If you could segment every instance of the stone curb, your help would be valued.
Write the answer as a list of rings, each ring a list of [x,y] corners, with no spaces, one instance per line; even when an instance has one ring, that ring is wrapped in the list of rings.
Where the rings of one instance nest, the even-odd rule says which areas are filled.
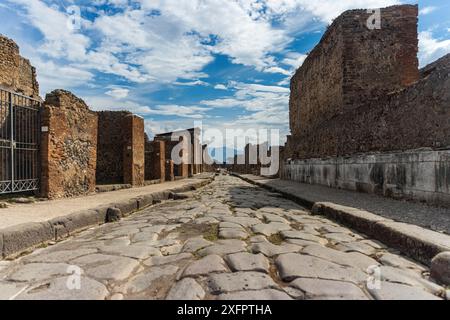
[[[349,227],[356,231],[361,232],[379,241],[430,267],[433,258],[440,253],[450,251],[450,236],[410,224],[398,222],[366,211],[355,208],[343,206],[334,203],[326,202],[315,202],[310,199],[306,199],[299,195],[280,190],[274,187],[266,185],[242,176],[233,172],[232,175],[252,184],[281,194],[285,197],[311,210],[313,214],[322,215]]]
[[[127,200],[69,214],[65,216],[59,217],[43,222],[33,222],[10,227],[0,230],[0,260],[5,259],[13,259],[42,245],[61,240],[94,226],[98,226],[106,223],[107,212],[109,208],[116,208],[120,210],[122,217],[129,216],[135,212],[164,200],[173,199],[173,194],[192,191],[210,184],[215,179],[212,177],[199,182],[191,183],[183,187],[174,188],[159,192],[155,192]]]

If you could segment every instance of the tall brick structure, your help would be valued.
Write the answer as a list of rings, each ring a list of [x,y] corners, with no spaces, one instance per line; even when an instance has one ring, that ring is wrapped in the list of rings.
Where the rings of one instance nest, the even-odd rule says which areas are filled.
[[[146,137],[145,160],[145,181],[158,180],[161,182],[165,182],[165,170],[166,160],[165,145],[165,141],[148,141],[148,137]]]
[[[41,191],[42,195],[51,199],[89,194],[95,191],[96,184],[95,179],[97,152],[97,125],[98,119],[96,113],[92,112],[84,102],[71,93],[63,90],[56,90],[46,96],[41,118],[42,126],[48,128],[41,135],[42,139],[41,150]]]
[[[119,183],[130,184],[134,186],[140,186],[144,184],[145,176],[145,148],[144,123],[143,119],[126,111],[103,111],[98,113],[98,120],[99,130],[98,141],[97,174],[96,179],[98,184],[108,184]]]
[[[200,173],[201,163],[195,163],[200,161],[202,161],[201,148],[199,140],[199,129],[194,128],[189,130],[159,134],[155,137],[154,141],[165,141],[166,160],[169,159],[173,160],[172,155],[174,148],[179,147],[180,143],[184,143],[185,136],[182,135],[186,133],[186,139],[191,140],[185,142],[191,144],[185,146],[186,151],[180,151],[180,157],[187,159],[180,164],[174,164],[174,173],[176,177],[183,178],[187,178],[193,174]],[[172,141],[172,137],[174,134],[180,136],[178,141]],[[187,152],[187,154],[183,154],[183,152]]]
[[[0,87],[14,91],[30,97],[38,99],[39,97],[39,85],[36,78],[36,70],[30,63],[30,61],[20,56],[18,45],[12,40],[0,35]]]
[[[418,45],[417,34],[418,10],[417,6],[405,5],[381,9],[381,29],[370,30],[366,25],[371,14],[364,10],[350,10],[338,17],[328,29],[320,42],[312,51],[291,80],[290,125],[295,152],[294,157],[328,156],[346,153],[347,141],[342,146],[341,137],[332,131],[321,132],[321,128],[327,127],[327,121],[331,121],[345,114],[353,114],[362,113],[358,109],[367,105],[368,101],[403,89],[419,80],[418,61],[417,57]]]
[[[369,30],[366,22],[370,14],[363,10],[349,10],[336,19],[291,80],[290,117],[291,134],[283,152],[282,177],[287,179],[385,195],[450,205],[450,178],[446,172],[450,171],[450,54],[422,70],[418,69],[417,54],[418,50],[417,31],[418,6],[404,5],[381,9],[381,29]]]

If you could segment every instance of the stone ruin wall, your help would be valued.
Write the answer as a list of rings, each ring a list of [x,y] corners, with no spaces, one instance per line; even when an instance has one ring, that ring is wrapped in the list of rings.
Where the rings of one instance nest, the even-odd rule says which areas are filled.
[[[98,113],[99,132],[98,143],[97,178],[97,183],[102,184],[129,184],[137,186],[144,184],[145,156],[144,154],[145,150],[144,124],[142,118],[138,117],[127,111],[102,111]]]
[[[148,181],[158,180],[161,182],[165,182],[165,163],[166,165],[165,142],[163,141],[149,141],[146,135],[145,160],[145,180]]]
[[[2,87],[33,98],[39,99],[39,85],[36,78],[36,69],[31,65],[30,61],[20,56],[19,48],[17,44],[12,40],[0,35],[0,87]]]
[[[133,186],[143,186],[145,181],[145,135],[144,120],[142,117],[132,114],[124,118],[125,124],[124,132],[125,146],[123,157],[124,157],[124,182]]]
[[[48,127],[48,132],[42,132],[41,159],[41,171],[42,175],[41,189],[42,195],[51,199],[84,195],[95,192],[96,183],[95,179],[97,152],[97,128],[98,119],[96,113],[91,111],[85,103],[71,93],[63,90],[56,90],[46,96],[42,112],[42,126]]]
[[[336,104],[319,105],[310,99],[316,92],[305,90],[316,83],[301,84],[312,80],[304,76],[311,72],[317,73],[317,61],[326,61],[328,51],[324,51],[324,57],[314,55],[306,61],[291,81],[293,85],[290,106],[292,135],[288,137],[281,169],[282,178],[340,188],[379,194],[398,198],[423,201],[446,206],[450,205],[450,88],[450,54],[419,70],[417,64],[417,6],[392,6],[381,11],[382,30],[364,30],[364,11],[355,10],[347,12],[337,19],[330,29],[341,29],[344,41],[343,64],[333,67],[342,69],[342,94],[334,97],[343,104],[336,110]],[[312,52],[320,52],[323,41]],[[302,84],[303,92],[295,85]],[[331,67],[323,64],[324,71]],[[328,89],[333,93],[334,85]]]
[[[290,116],[291,137],[290,137],[286,157],[297,159],[342,155],[354,153],[355,144],[351,139],[342,139],[341,128],[345,127],[351,137],[357,138],[366,131],[375,131],[382,123],[378,121],[368,122],[361,128],[353,125],[353,119],[366,116],[369,103],[374,110],[369,113],[380,111],[389,98],[397,96],[399,92],[419,80],[417,53],[418,49],[417,30],[418,7],[408,5],[390,7],[381,10],[382,24],[380,30],[368,30],[366,22],[370,14],[363,10],[353,10],[345,12],[333,22],[319,44],[315,47],[291,81]],[[366,151],[372,143],[371,138],[366,141],[360,141],[361,151]],[[378,96],[378,103],[373,105],[369,102]],[[398,146],[400,150],[404,146]]]

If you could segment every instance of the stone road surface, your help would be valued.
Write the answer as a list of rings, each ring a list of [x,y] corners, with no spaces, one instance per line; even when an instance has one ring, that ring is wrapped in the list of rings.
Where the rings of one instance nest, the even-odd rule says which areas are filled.
[[[0,262],[0,299],[262,299],[438,299],[448,297],[449,292],[429,279],[427,268],[404,257],[380,244],[322,217],[314,216],[298,205],[279,196],[229,176],[218,176],[211,185],[189,194],[189,199],[161,203],[113,224],[109,224],[86,231],[66,241],[36,251],[15,261]]]

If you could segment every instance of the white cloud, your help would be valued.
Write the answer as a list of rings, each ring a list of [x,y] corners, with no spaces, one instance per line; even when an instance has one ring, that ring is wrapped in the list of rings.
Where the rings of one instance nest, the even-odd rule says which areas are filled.
[[[40,86],[40,91],[43,96],[47,93],[55,89],[71,89],[89,82],[95,77],[92,73],[88,71],[73,67],[69,65],[59,65],[50,60],[44,61],[36,56],[32,61],[37,71],[38,79]]]
[[[173,83],[174,85],[185,86],[208,86],[210,85],[206,82],[200,80],[196,80],[196,81],[183,82],[177,81]]]
[[[112,88],[112,89],[106,92],[105,94],[110,96],[116,99],[123,99],[127,97],[130,91],[129,89],[123,88]]]
[[[443,40],[435,39],[430,31],[419,32],[419,56],[420,66],[423,67],[432,62],[449,53],[450,53],[450,39]]]
[[[209,108],[194,106],[168,105],[159,105],[154,108],[146,107],[142,107],[139,114],[148,115],[171,116],[183,117],[184,118],[200,119],[205,118],[205,113],[211,109]]]
[[[218,84],[214,86],[214,89],[219,90],[226,90],[228,89],[227,86],[226,86],[222,84]]]
[[[433,12],[438,8],[434,6],[428,6],[426,7],[425,7],[419,10],[419,14],[422,15],[427,15]]]

